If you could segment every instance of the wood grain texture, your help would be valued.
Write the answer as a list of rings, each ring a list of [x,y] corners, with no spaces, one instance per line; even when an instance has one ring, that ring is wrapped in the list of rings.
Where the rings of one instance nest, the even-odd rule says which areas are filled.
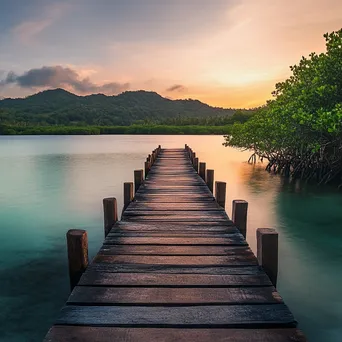
[[[116,263],[121,264],[132,264],[136,265],[143,264],[152,265],[150,264],[159,265],[190,265],[188,266],[196,265],[209,266],[213,265],[228,266],[244,266],[259,265],[256,258],[251,252],[250,254],[223,256],[188,256],[178,255],[174,256],[164,255],[161,256],[157,255],[102,255],[98,254],[93,261],[95,263],[108,263],[112,264]]]
[[[255,288],[251,287],[227,288],[181,288],[151,287],[147,288],[141,287],[132,287],[128,288],[116,287],[95,287],[77,286],[68,299],[67,304],[109,305],[113,304],[128,305],[154,305],[158,304],[169,305],[200,305],[204,304],[207,305],[212,304],[221,305],[244,304],[274,304],[283,302],[282,298],[273,287],[261,287]]]
[[[264,271],[258,266],[202,266],[204,265],[199,266],[193,265],[189,266],[169,265],[153,265],[137,264],[118,264],[96,263],[92,263],[88,268],[88,270],[94,270],[103,272],[118,273],[149,273],[172,274],[197,274],[220,275],[255,275],[260,273],[264,274]]]
[[[230,247],[224,246],[168,246],[148,245],[150,246],[142,245],[108,245],[101,248],[98,254],[101,255],[151,255],[149,256],[158,255],[167,255],[200,256],[210,255],[219,256],[233,256],[237,255],[242,256],[246,255],[248,256],[253,254],[249,247],[245,246]]]
[[[205,237],[178,238],[174,237],[112,237],[108,236],[104,241],[104,245],[118,244],[137,245],[201,245],[214,245],[221,246],[230,245],[232,246],[247,245],[246,240],[242,239],[240,234],[237,234],[230,238],[226,237],[225,238]]]
[[[96,327],[72,326],[53,326],[49,332],[44,342],[138,342],[149,342],[153,341],[164,342],[190,342],[194,341],[199,342],[307,342],[302,332],[296,329],[224,329],[179,329],[137,328]]]
[[[248,328],[261,327],[265,328],[270,327],[277,327],[281,326],[294,327],[296,322],[286,305],[282,304],[261,304],[259,305],[233,305],[219,306],[215,305],[195,306],[175,306],[171,307],[159,306],[84,306],[69,305],[61,309],[60,318],[57,319],[56,324],[101,326],[152,327],[202,327],[231,327]]]
[[[213,288],[218,287],[223,287],[227,288],[232,287],[245,287],[270,286],[272,285],[269,279],[264,273],[241,275],[221,275],[199,274],[177,274],[155,273],[111,273],[88,269],[83,275],[79,283],[80,286],[111,286],[115,287],[120,286],[131,287],[135,286],[136,287],[178,287],[182,288],[191,287],[209,287]]]

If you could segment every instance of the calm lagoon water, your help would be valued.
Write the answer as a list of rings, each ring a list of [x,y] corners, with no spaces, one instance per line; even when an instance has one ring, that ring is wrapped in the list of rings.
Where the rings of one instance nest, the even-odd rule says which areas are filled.
[[[223,138],[219,136],[136,136],[62,136],[0,137],[0,341],[13,342],[41,341],[56,318],[69,293],[66,253],[65,233],[70,228],[80,228],[88,230],[90,255],[94,256],[103,241],[102,198],[109,196],[117,196],[119,207],[122,207],[123,181],[133,181],[133,169],[142,168],[147,154],[159,144],[165,147],[183,147],[186,142],[196,151],[201,160],[207,162],[207,167],[215,170],[215,180],[227,181],[227,213],[231,213],[231,200],[236,199],[246,199],[249,203],[248,241],[255,252],[255,229],[261,227],[276,227],[280,236],[280,269],[278,289],[311,342],[342,342],[342,297],[340,293],[342,282],[342,195],[331,189],[288,184],[276,176],[265,173],[263,165],[250,165],[245,162],[250,154],[221,146]]]

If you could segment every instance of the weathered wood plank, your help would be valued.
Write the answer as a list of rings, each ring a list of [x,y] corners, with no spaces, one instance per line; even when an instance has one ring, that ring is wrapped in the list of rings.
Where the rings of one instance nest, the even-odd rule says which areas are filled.
[[[133,210],[127,210],[124,212],[125,216],[150,216],[152,215],[168,217],[176,216],[185,217],[183,216],[191,217],[206,218],[210,218],[216,221],[222,219],[227,220],[227,216],[224,210],[216,210],[212,211],[204,210],[187,210],[185,214],[183,210],[167,210],[162,212],[158,211],[148,210],[141,210],[137,211]]]
[[[264,274],[264,271],[258,266],[211,266],[188,266],[166,265],[147,265],[141,264],[137,265],[133,264],[114,264],[96,263],[92,263],[88,268],[88,270],[93,271],[115,273],[148,273],[171,274],[197,274],[220,275],[253,275]]]
[[[212,304],[221,305],[252,304],[271,304],[284,303],[278,292],[272,287],[260,287],[254,288],[250,287],[228,288],[178,288],[156,287],[152,288],[136,287],[125,288],[115,287],[97,287],[77,286],[68,299],[67,304],[72,305],[112,305],[116,304],[127,305],[162,305],[204,305]]]
[[[302,332],[296,329],[291,328],[285,329],[189,329],[175,329],[147,328],[129,328],[107,327],[62,326],[53,326],[49,332],[44,342],[138,342],[149,342],[153,341],[172,342],[190,342],[194,341],[199,342],[289,342],[307,342]]]
[[[156,286],[160,287],[164,286],[171,287],[206,287],[210,286],[211,288],[218,287],[247,287],[251,286],[255,287],[260,286],[270,286],[272,285],[268,277],[264,273],[243,275],[220,275],[198,274],[173,274],[135,273],[111,273],[92,270],[87,270],[81,278],[79,285],[88,286],[132,286],[139,287]]]
[[[120,221],[116,223],[111,231],[112,232],[119,230],[124,231],[156,231],[158,230],[162,232],[165,231],[177,231],[186,233],[191,231],[200,232],[208,232],[213,231],[218,232],[223,231],[227,233],[238,233],[238,229],[234,226],[232,221],[227,221],[218,223],[204,222],[193,222],[187,223],[179,222],[171,223],[165,222],[161,223],[147,222],[130,222]]]
[[[186,211],[190,210],[191,211],[197,210],[214,211],[223,211],[223,207],[219,207],[217,203],[213,201],[207,202],[199,202],[181,203],[177,202],[173,203],[147,202],[136,201],[130,203],[125,212],[136,211],[146,211],[150,210],[151,211]]]
[[[102,246],[98,254],[101,255],[168,255],[190,255],[197,256],[210,255],[215,256],[250,255],[254,255],[250,248],[246,246],[239,247],[212,246],[160,246],[148,245],[150,246],[142,245],[108,245],[106,246]]]
[[[159,306],[150,307],[146,306],[77,306],[72,305],[63,307],[60,316],[57,320],[55,324],[104,326],[143,327],[204,327],[232,327],[247,328],[261,327],[265,328],[270,327],[296,327],[296,322],[285,304],[262,304],[258,305],[196,306],[169,307]]]
[[[108,236],[104,241],[104,245],[116,244],[139,245],[177,245],[216,245],[220,246],[229,245],[235,246],[242,245],[247,245],[246,241],[242,238],[240,234],[236,234],[230,238],[202,238],[197,237],[189,238],[183,238],[161,237],[112,237]]]
[[[112,229],[108,236],[112,238],[119,237],[171,237],[178,238],[176,237],[191,238],[196,238],[194,237],[203,238],[212,238],[210,237],[219,238],[233,238],[241,234],[237,231],[228,232],[224,231],[211,231],[207,232],[203,230],[201,231],[194,231],[196,230],[190,231],[169,231],[165,230],[163,231],[153,230],[142,231],[144,230],[138,231],[125,231],[118,229]]]
[[[95,263],[108,263],[131,264],[140,265],[138,264],[157,265],[204,265],[239,266],[246,266],[258,265],[257,260],[253,253],[247,254],[243,255],[215,256],[188,256],[178,255],[174,256],[165,255],[161,256],[157,255],[104,255],[98,254],[93,261]]]
[[[212,196],[206,195],[205,196],[201,195],[193,195],[189,196],[189,194],[183,195],[167,194],[163,195],[162,193],[161,195],[155,194],[141,194],[137,193],[134,198],[134,202],[163,203],[187,203],[195,201],[195,199],[197,203],[199,202],[210,203],[215,200]]]

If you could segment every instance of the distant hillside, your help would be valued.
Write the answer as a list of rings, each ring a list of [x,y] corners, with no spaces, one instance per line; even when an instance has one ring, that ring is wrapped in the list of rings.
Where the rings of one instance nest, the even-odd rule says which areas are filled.
[[[117,96],[107,96],[100,94],[85,96],[78,96],[62,89],[44,91],[22,99],[6,99],[0,100],[0,123],[16,124],[43,125],[129,125],[133,123],[152,122],[161,122],[179,117],[196,118],[207,118],[232,116],[237,110],[232,109],[215,108],[196,100],[173,100],[167,99],[154,92],[141,91],[125,92]]]

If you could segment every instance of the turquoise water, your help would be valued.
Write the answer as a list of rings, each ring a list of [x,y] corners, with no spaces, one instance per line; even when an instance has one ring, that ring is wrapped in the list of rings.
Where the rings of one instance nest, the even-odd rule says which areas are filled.
[[[333,189],[287,184],[280,179],[263,171],[263,165],[252,166],[245,163],[249,155],[222,146],[222,137],[212,136],[45,136],[28,137],[0,137],[0,331],[0,341],[13,342],[41,341],[67,298],[69,293],[66,256],[65,233],[70,228],[82,228],[88,231],[90,255],[94,255],[103,241],[102,198],[115,195],[121,209],[123,182],[133,181],[133,169],[142,168],[147,154],[159,144],[165,147],[182,147],[187,142],[207,164],[208,168],[215,169],[215,179],[227,182],[227,211],[230,215],[232,200],[239,198],[249,201],[248,231],[247,240],[255,251],[255,230],[260,227],[275,227],[279,233],[279,274],[278,289],[311,342],[337,342],[342,340],[342,298],[339,294],[342,282],[342,196]]]

